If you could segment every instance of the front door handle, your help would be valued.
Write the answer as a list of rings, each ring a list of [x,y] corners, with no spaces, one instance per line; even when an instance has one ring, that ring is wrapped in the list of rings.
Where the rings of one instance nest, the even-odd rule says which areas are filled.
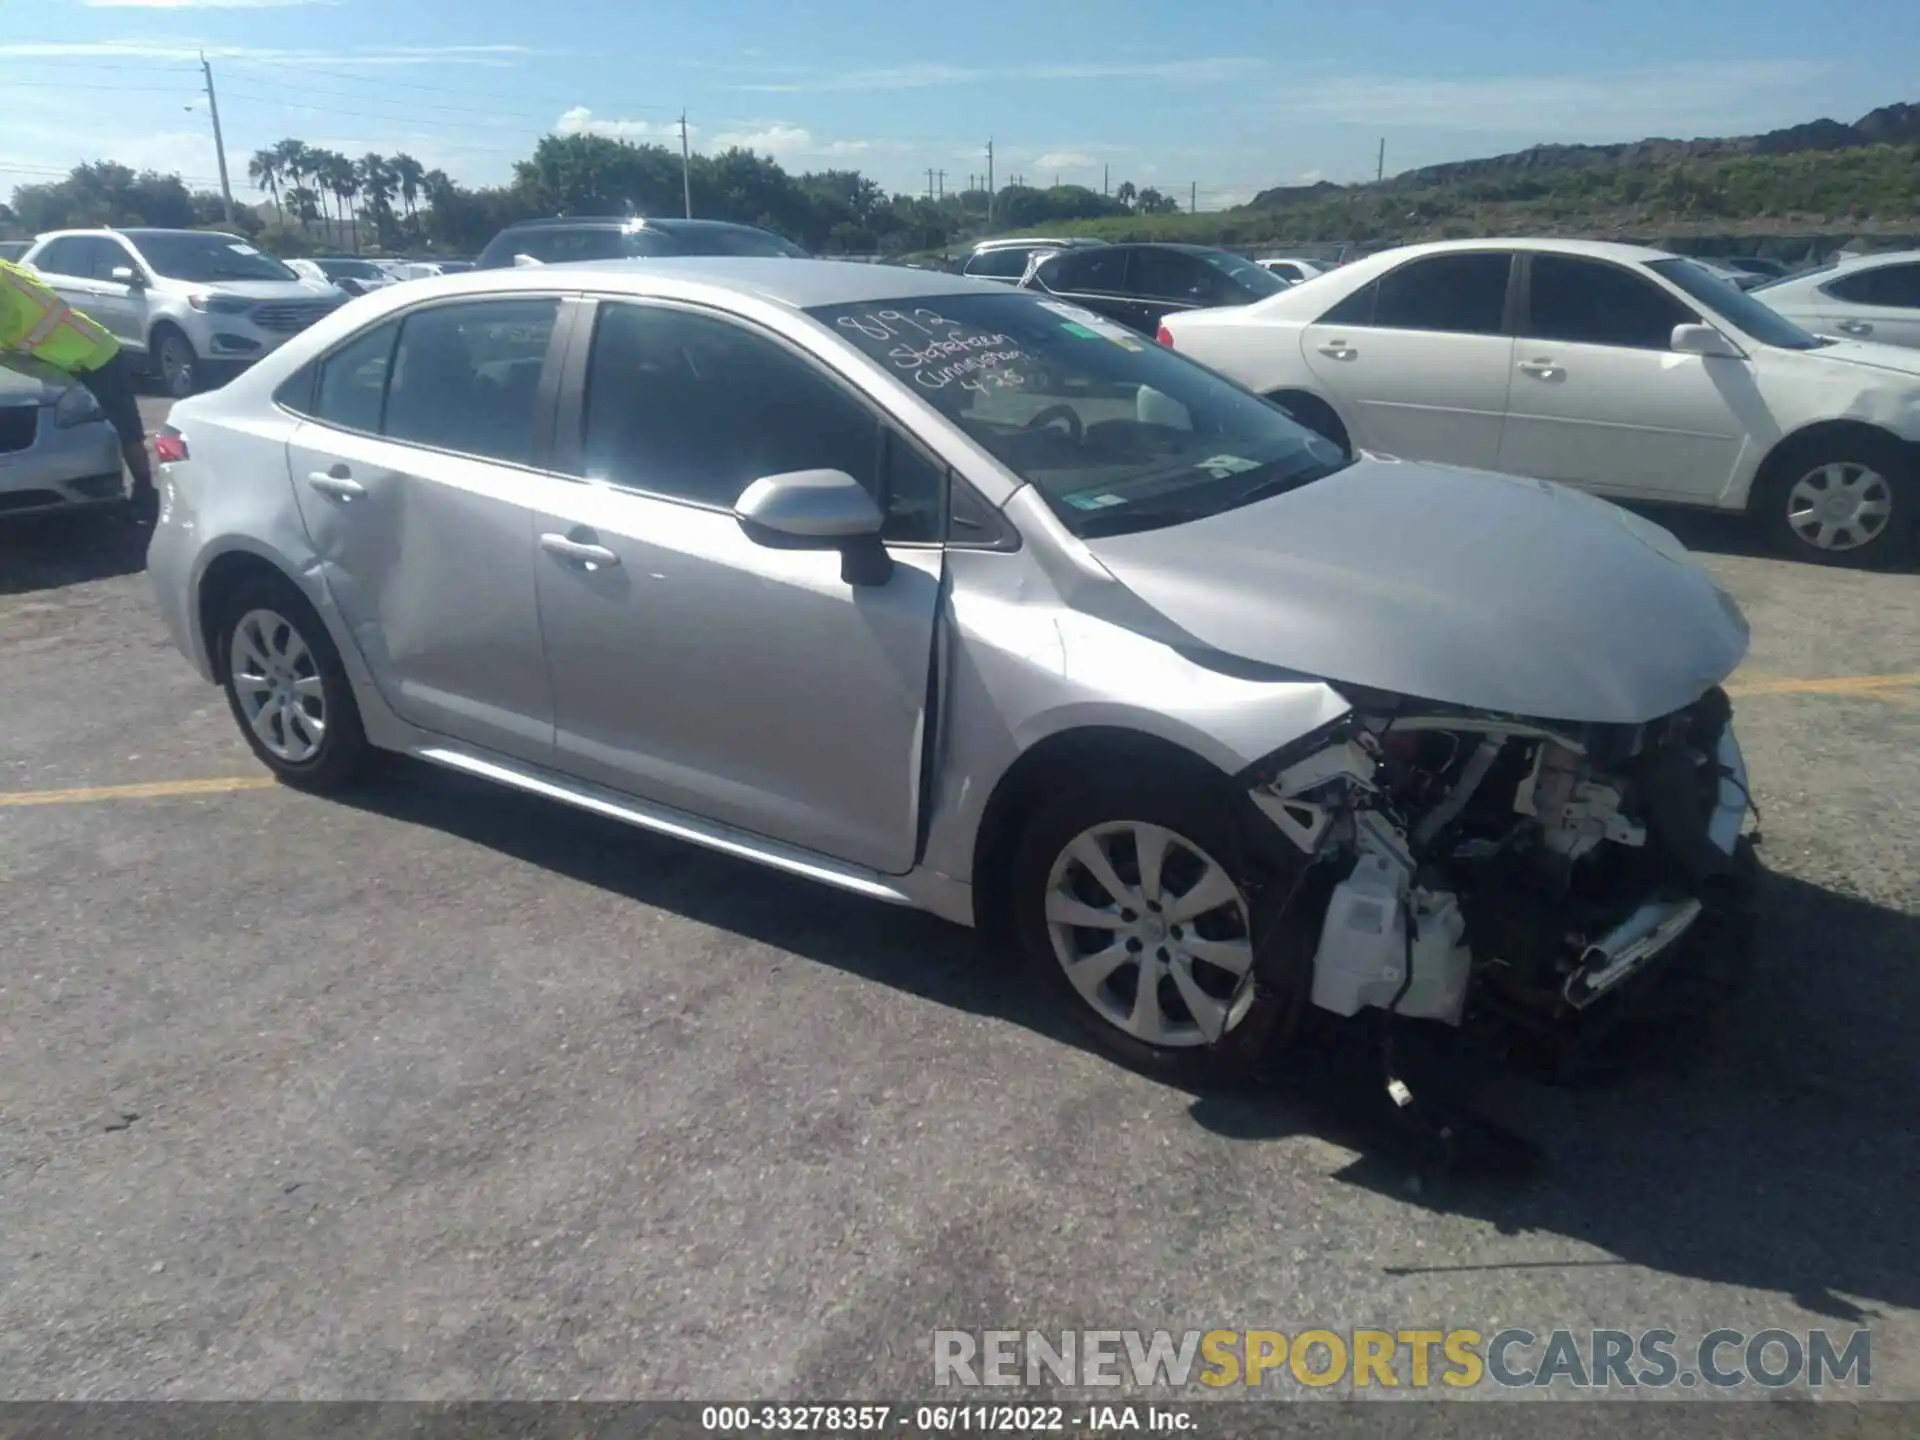
[[[365,487],[351,477],[349,470],[344,464],[336,464],[327,470],[310,472],[307,479],[310,486],[325,495],[347,502],[362,498],[367,494]]]
[[[1564,369],[1545,359],[1519,362],[1518,367],[1522,372],[1543,380],[1552,380],[1562,378],[1565,373]]]
[[[1842,332],[1849,335],[1862,336],[1871,334],[1874,328],[1870,322],[1851,320],[1841,322],[1836,326]]]
[[[546,533],[539,537],[540,546],[549,553],[591,571],[616,567],[620,564],[618,554],[603,546],[574,540],[562,534]]]
[[[1343,340],[1331,340],[1319,346],[1320,353],[1336,360],[1351,360],[1357,358],[1358,350]]]

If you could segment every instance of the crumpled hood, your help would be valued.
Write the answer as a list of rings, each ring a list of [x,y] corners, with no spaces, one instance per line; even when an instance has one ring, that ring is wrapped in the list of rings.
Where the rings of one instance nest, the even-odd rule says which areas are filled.
[[[0,405],[54,404],[74,382],[63,372],[30,356],[14,353],[0,354]]]
[[[1746,652],[1749,628],[1732,599],[1667,531],[1606,502],[1556,484],[1364,455],[1346,470],[1260,503],[1167,529],[1088,541],[1088,549],[1136,596],[1199,642],[1244,659],[1411,697],[1535,718],[1572,722],[1641,723],[1686,706],[1733,671]]]

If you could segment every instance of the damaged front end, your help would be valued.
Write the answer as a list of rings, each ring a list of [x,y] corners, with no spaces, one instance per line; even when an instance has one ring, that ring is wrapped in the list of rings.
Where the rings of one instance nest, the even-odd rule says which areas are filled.
[[[1374,1007],[1397,1017],[1525,1031],[1568,1047],[1612,1019],[1625,997],[1728,916],[1745,913],[1751,884],[1750,849],[1740,836],[1751,801],[1727,697],[1716,687],[1691,706],[1644,725],[1562,725],[1367,694],[1342,719],[1272,755],[1243,776],[1251,801],[1290,847],[1334,873],[1312,965],[1311,1001],[1343,1017]]]

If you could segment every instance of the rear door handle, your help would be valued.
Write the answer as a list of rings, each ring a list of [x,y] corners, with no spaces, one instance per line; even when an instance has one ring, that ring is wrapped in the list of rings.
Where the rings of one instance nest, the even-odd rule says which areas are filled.
[[[1845,334],[1860,336],[1871,334],[1874,328],[1871,323],[1862,321],[1842,321],[1836,327]]]
[[[321,493],[343,501],[352,501],[366,496],[365,486],[352,479],[345,465],[335,465],[328,470],[310,472],[307,478],[309,485]]]
[[[1358,350],[1342,340],[1332,340],[1318,346],[1320,353],[1338,360],[1349,360],[1357,358]]]
[[[539,537],[540,546],[550,554],[592,570],[617,567],[620,563],[618,554],[603,546],[574,540],[562,534],[546,533]]]
[[[1564,369],[1549,361],[1544,359],[1519,362],[1518,368],[1525,373],[1544,380],[1560,379],[1565,373]]]

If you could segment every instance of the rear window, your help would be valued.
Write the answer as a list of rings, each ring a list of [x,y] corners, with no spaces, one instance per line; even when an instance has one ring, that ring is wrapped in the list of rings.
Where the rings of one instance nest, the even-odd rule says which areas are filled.
[[[601,225],[597,226],[534,228],[506,232],[494,239],[479,262],[480,268],[511,267],[520,254],[544,264],[616,259],[673,253],[673,249],[655,232]]]

